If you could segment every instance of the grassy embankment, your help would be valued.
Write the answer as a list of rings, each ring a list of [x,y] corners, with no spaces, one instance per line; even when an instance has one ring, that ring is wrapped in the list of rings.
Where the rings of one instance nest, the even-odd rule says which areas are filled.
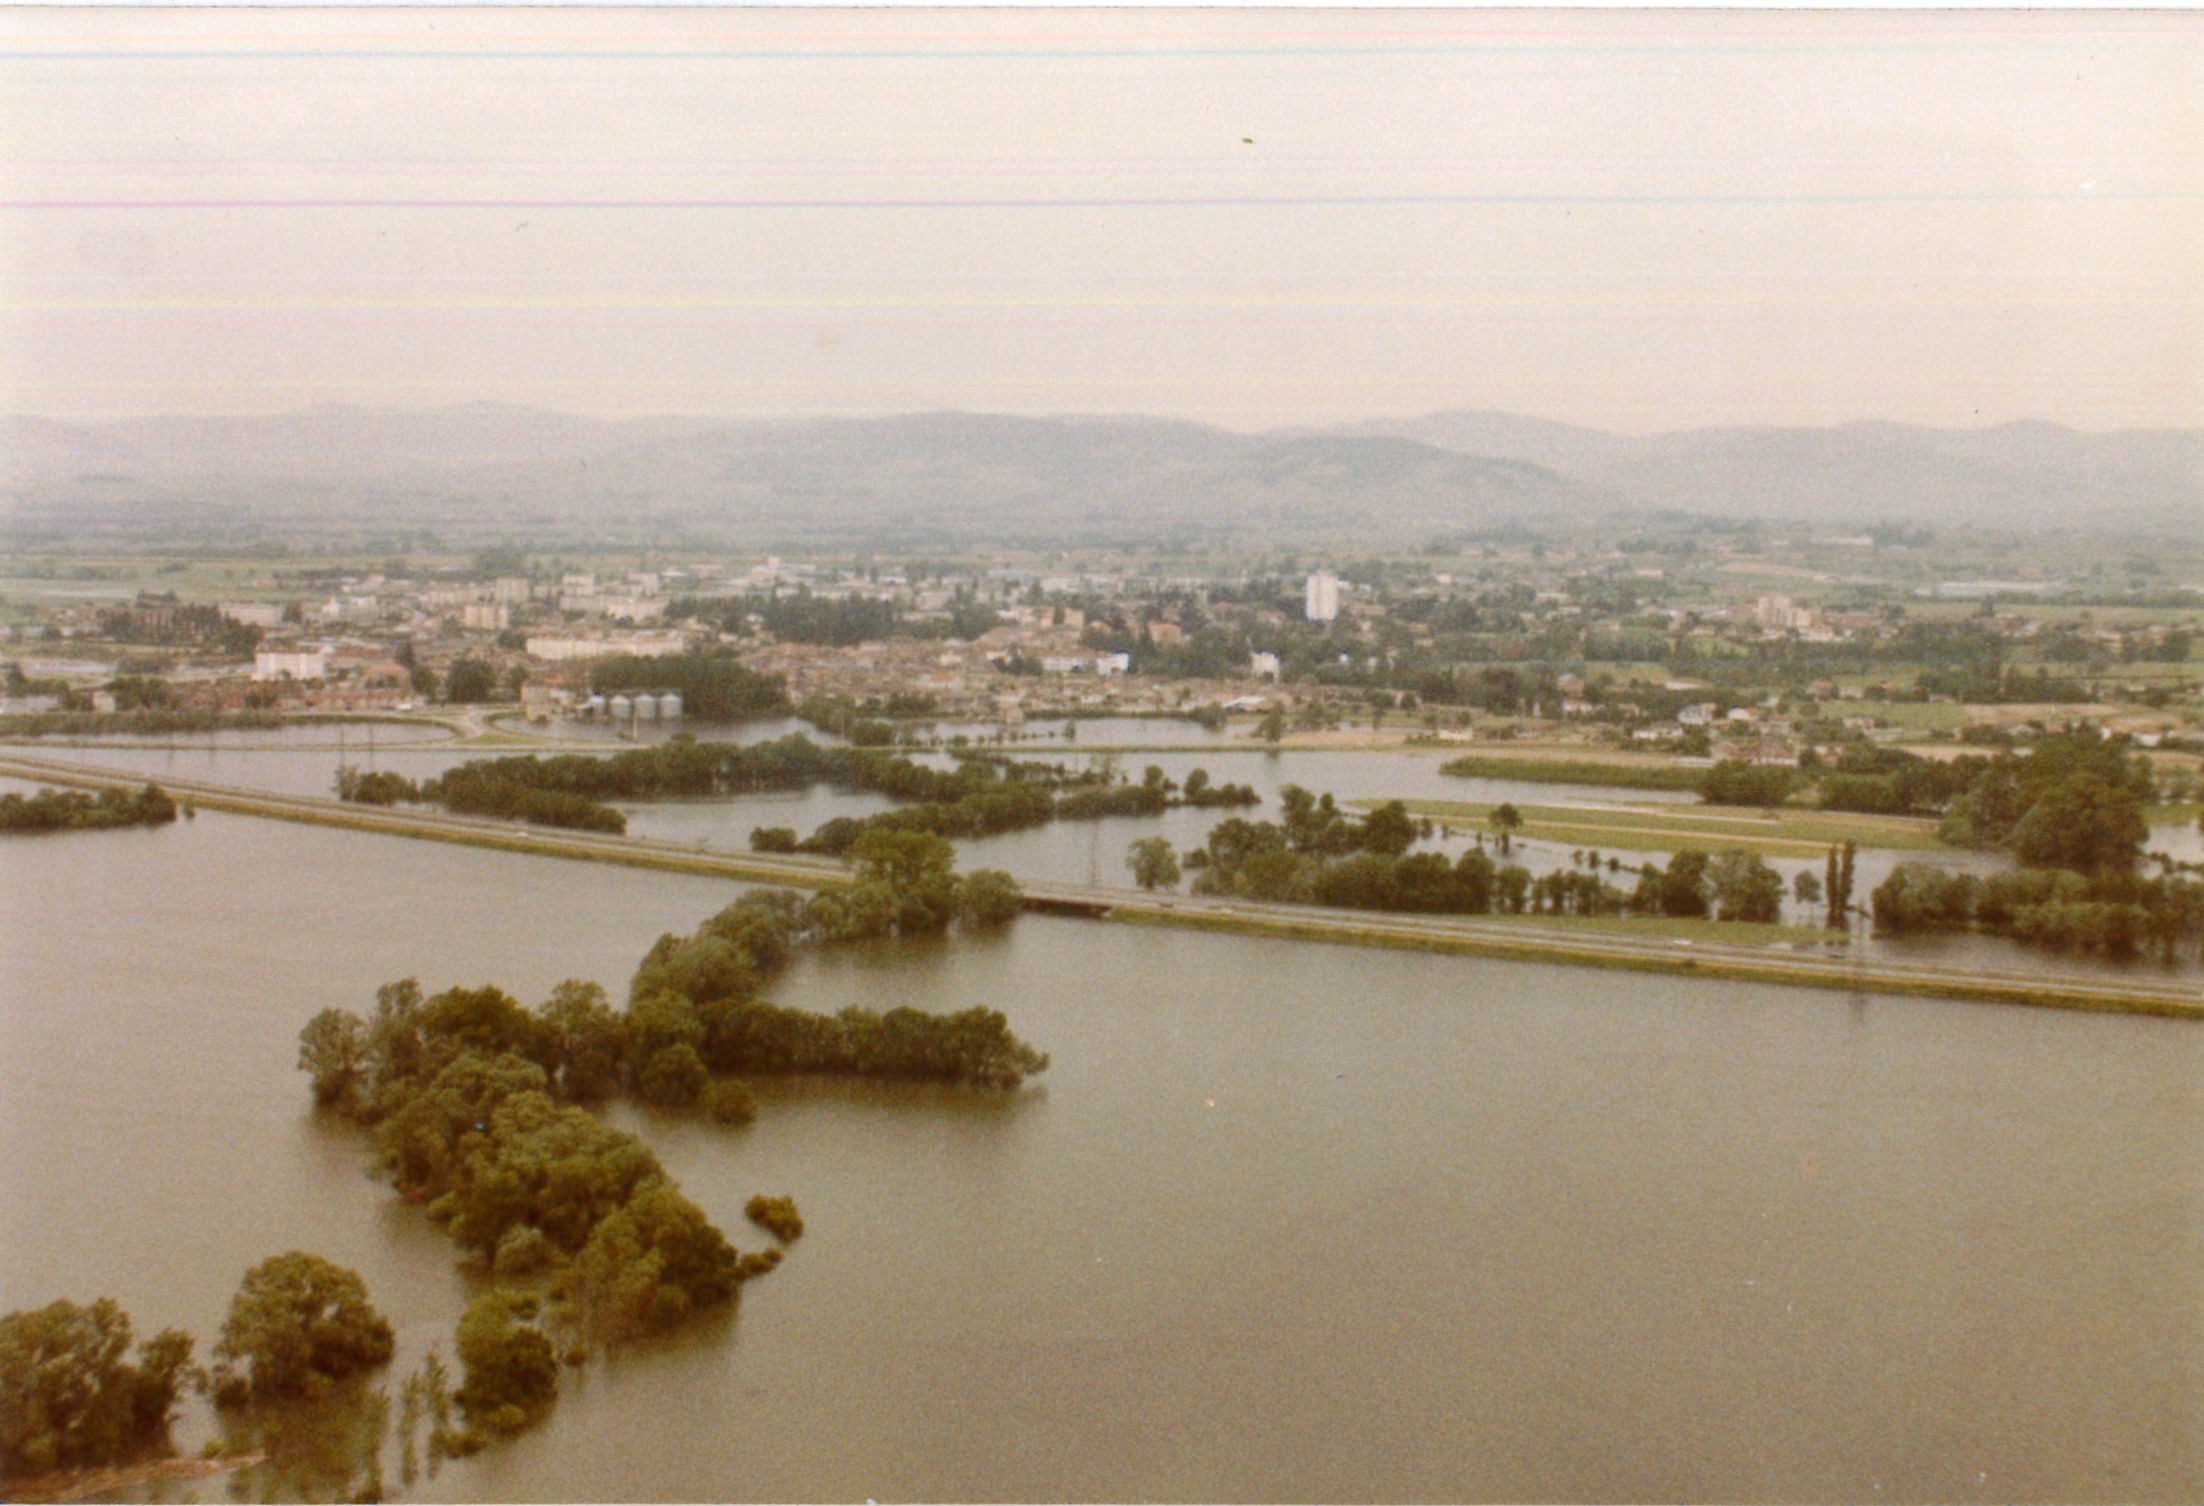
[[[1705,765],[1686,765],[1642,757],[1634,761],[1515,756],[1484,754],[1453,758],[1441,766],[1440,773],[1453,777],[1499,779],[1542,784],[1566,784],[1665,791],[1697,792],[1705,781],[1708,770]]]
[[[1517,805],[1524,822],[1514,836],[1601,850],[1668,853],[1681,850],[1738,847],[1770,857],[1820,858],[1831,845],[1852,841],[1863,847],[1923,851],[1948,850],[1936,837],[1937,823],[1929,819],[1796,810],[1767,811],[1736,807],[1580,807]],[[1402,802],[1410,814],[1447,825],[1487,831],[1493,803],[1410,800]],[[1366,810],[1384,802],[1365,799],[1349,803]]]
[[[1333,926],[1293,916],[1142,909],[1112,912],[1111,918],[1123,922],[1447,954],[1684,976],[1705,981],[1751,982],[1862,993],[1999,1003],[2204,1021],[2204,1000],[2120,990],[2119,984],[2045,976],[2041,981],[2007,981],[1954,974],[1925,979],[1891,974],[1838,955],[1823,959],[1772,953],[1765,959],[1689,955],[1684,953],[1599,951],[1574,948],[1555,930],[1584,923],[1566,918],[1524,918],[1522,940],[1483,934],[1387,929],[1384,916],[1370,915],[1366,926]]]

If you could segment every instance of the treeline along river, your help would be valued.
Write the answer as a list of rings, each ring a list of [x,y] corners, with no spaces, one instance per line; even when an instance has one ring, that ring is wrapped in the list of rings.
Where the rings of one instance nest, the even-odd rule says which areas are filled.
[[[1226,750],[1217,752],[1125,755],[1116,762],[1136,782],[1151,763],[1180,783],[1202,768],[1218,783],[1243,782],[1259,797],[1256,807],[1170,808],[1161,814],[1061,822],[959,842],[964,867],[1003,867],[1024,882],[1129,884],[1125,850],[1134,839],[1160,834],[1182,849],[1200,846],[1216,823],[1238,816],[1273,820],[1285,785],[1296,784],[1346,800],[1367,796],[1540,804],[1692,806],[1691,794],[1537,785],[1440,775],[1441,757],[1430,753]],[[705,799],[652,799],[617,803],[631,835],[745,852],[757,827],[783,828],[802,834],[908,807],[886,794],[819,783],[801,788]],[[168,748],[72,748],[59,756],[103,768],[129,770],[153,779],[200,779],[297,795],[332,796],[341,756],[335,751]],[[1988,935],[1877,935],[1864,922],[1855,928],[1851,946],[1863,958],[2097,976],[2161,975],[2155,963],[2112,963],[2084,955],[2049,953]],[[344,758],[353,767],[389,770],[415,782],[429,780],[483,755],[463,748],[379,748],[372,758],[357,745]],[[1536,874],[1569,870],[1582,845],[1517,838],[1510,858]],[[1866,848],[1860,852],[1856,897],[1863,901],[1897,864],[1925,856],[1919,852]],[[2147,847],[2189,861],[2204,859],[2204,841],[2192,823],[2153,829]],[[1986,874],[2012,866],[2003,854],[1950,850],[1926,855],[1945,868]],[[731,740],[763,745],[802,730],[798,723],[767,720],[725,730]],[[1479,827],[1468,823],[1424,846],[1457,859],[1475,840]],[[1771,860],[1787,882],[1799,871],[1822,872],[1820,856]],[[1059,749],[1041,761],[1078,770],[1090,755]],[[1818,924],[1822,905],[1791,904],[1786,919]],[[947,772],[955,762],[945,754],[918,756],[928,767]]]
[[[772,993],[790,1006],[998,1007],[1054,1057],[1041,1085],[1007,1097],[934,1086],[760,1081],[760,1118],[740,1132],[615,1106],[716,1224],[736,1230],[754,1193],[794,1190],[808,1226],[803,1249],[728,1318],[576,1372],[544,1426],[417,1483],[413,1496],[460,1498],[1340,1498],[2194,1499],[2204,1488],[2203,1030],[2182,1023],[1797,991],[1026,918],[1002,939],[884,945],[803,957]],[[303,1246],[359,1271],[399,1334],[393,1380],[449,1335],[470,1291],[441,1232],[370,1179],[360,1137],[314,1114],[294,1061],[298,1028],[325,1005],[365,1008],[379,983],[501,984],[532,1005],[568,976],[621,987],[659,934],[691,930],[730,896],[711,881],[203,814],[195,822],[11,846],[0,872],[0,1310],[111,1294],[140,1324],[212,1333],[243,1270],[275,1251]],[[194,1413],[178,1429],[187,1452],[208,1429]]]

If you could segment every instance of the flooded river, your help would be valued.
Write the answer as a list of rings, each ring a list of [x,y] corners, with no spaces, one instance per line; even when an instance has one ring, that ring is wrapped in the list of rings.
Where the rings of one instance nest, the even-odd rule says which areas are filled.
[[[759,1122],[735,1133],[618,1110],[737,1243],[756,1243],[740,1205],[754,1191],[792,1192],[810,1229],[780,1270],[748,1287],[738,1316],[581,1372],[542,1428],[401,1491],[392,1443],[387,1485],[410,1498],[2196,1500],[2204,1474],[2204,1028],[2165,1021],[1798,991],[1027,918],[1003,939],[808,957],[775,993],[805,1007],[995,1004],[1055,1062],[1035,1088],[1009,1099],[934,1090],[764,1084]],[[356,1135],[313,1118],[294,1060],[296,1030],[325,1004],[365,1007],[379,982],[501,983],[532,1003],[568,975],[623,983],[659,932],[690,929],[732,892],[703,880],[205,814],[172,827],[9,842],[0,863],[0,1308],[112,1294],[145,1331],[180,1323],[209,1343],[241,1272],[270,1253],[304,1247],[358,1269],[401,1333],[400,1370],[449,1337],[468,1290],[449,1242],[372,1179]],[[178,1441],[195,1448],[210,1424],[193,1412]]]

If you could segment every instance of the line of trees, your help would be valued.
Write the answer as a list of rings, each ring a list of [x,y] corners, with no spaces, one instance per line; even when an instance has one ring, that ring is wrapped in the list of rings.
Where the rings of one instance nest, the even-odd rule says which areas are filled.
[[[145,735],[267,729],[285,725],[284,715],[264,709],[221,710],[161,705],[145,705],[106,713],[87,710],[62,710],[0,715],[0,737],[16,738],[54,736]]]
[[[1281,790],[1282,821],[1273,823],[1231,818],[1221,822],[1183,860],[1195,893],[1383,912],[1467,915],[1497,913],[1595,916],[1637,914],[1764,922],[1780,920],[1784,888],[1781,876],[1758,855],[1744,850],[1676,852],[1665,867],[1646,863],[1628,892],[1601,874],[1599,854],[1579,852],[1570,868],[1534,877],[1521,865],[1496,863],[1481,843],[1450,863],[1442,853],[1409,851],[1422,830],[1396,800],[1358,820],[1343,813],[1329,795],[1317,797],[1294,785]],[[1133,843],[1126,864],[1143,888],[1170,888],[1180,877],[1182,861],[1160,837]],[[1608,860],[1609,874],[1625,872],[1619,860]],[[1505,842],[1505,820],[1496,822]]]
[[[883,794],[898,801],[951,803],[966,796],[1021,784],[1048,785],[1085,780],[1052,767],[970,758],[945,771],[876,749],[823,746],[799,734],[756,745],[707,744],[681,733],[662,745],[629,749],[613,755],[514,756],[472,760],[418,785],[394,774],[341,770],[336,787],[341,799],[380,804],[416,799],[481,814],[512,815],[544,824],[613,831],[620,814],[602,802],[614,799],[698,798],[805,788],[818,783]],[[558,798],[530,801],[529,794]]]
[[[34,833],[160,825],[175,821],[178,812],[174,800],[151,782],[135,793],[110,788],[94,792],[43,789],[30,797],[12,792],[0,795],[0,833]]]
[[[829,820],[803,841],[785,845],[778,829],[754,831],[751,844],[758,850],[789,850],[838,856],[846,853],[869,832],[925,832],[947,838],[972,838],[1034,828],[1054,821],[1153,816],[1175,807],[1215,808],[1252,806],[1261,800],[1251,787],[1239,784],[1212,784],[1206,769],[1191,770],[1183,788],[1155,765],[1148,766],[1140,783],[1108,783],[1105,776],[1043,771],[1014,759],[996,765],[971,759],[960,768],[1002,768],[1008,777],[982,781],[951,800],[931,800],[862,818],[840,817]],[[1075,786],[1058,795],[1065,782]]]
[[[2204,953],[2204,884],[2170,875],[2148,880],[2132,873],[2037,869],[1978,876],[1920,863],[1901,864],[1873,891],[1870,903],[1878,933],[1900,935],[1972,930],[2009,937],[2051,950],[2089,953],[2117,959],[2135,957],[2149,950],[2170,963],[2185,954]]]

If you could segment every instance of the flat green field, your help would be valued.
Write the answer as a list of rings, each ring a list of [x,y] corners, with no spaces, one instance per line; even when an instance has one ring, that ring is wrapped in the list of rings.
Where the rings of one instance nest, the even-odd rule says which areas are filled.
[[[1834,700],[1819,703],[1822,715],[1832,718],[1872,716],[1885,724],[1915,733],[1952,731],[1965,724],[1967,717],[1966,707],[1955,703]]]
[[[1593,807],[1517,805],[1524,822],[1515,836],[1604,850],[1651,852],[1738,847],[1773,857],[1818,858],[1829,846],[1850,840],[1863,847],[1904,850],[1941,850],[1935,822],[1925,819],[1787,810],[1772,812],[1732,807]],[[1413,800],[1403,802],[1410,814],[1478,830],[1489,830],[1490,803]],[[1383,802],[1359,799],[1351,803],[1365,810]]]
[[[1574,784],[1660,790],[1698,790],[1706,779],[1706,767],[1682,765],[1639,755],[1634,762],[1615,757],[1605,760],[1474,755],[1453,758],[1441,766],[1440,773],[1454,777],[1504,779],[1543,783]]]

